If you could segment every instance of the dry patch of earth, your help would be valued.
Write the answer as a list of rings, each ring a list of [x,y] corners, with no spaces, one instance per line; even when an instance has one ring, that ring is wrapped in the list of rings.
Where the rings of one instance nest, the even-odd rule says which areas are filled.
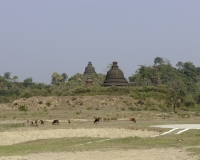
[[[78,159],[87,160],[106,160],[104,159],[113,160],[148,160],[197,160],[198,158],[199,157],[189,155],[189,153],[179,149],[171,148],[166,149],[162,149],[152,148],[154,149],[134,150],[114,150],[102,152],[103,151],[90,151],[76,152],[72,153],[72,152],[51,153],[46,153],[32,154],[24,156],[16,156],[0,157],[0,160],[36,160],[40,159],[45,160],[80,160]]]
[[[93,129],[59,129],[39,130],[34,130],[18,131],[14,131],[0,132],[0,137],[1,137],[0,141],[0,145],[10,145],[24,142],[36,140],[41,139],[57,138],[72,137],[92,137],[111,138],[121,138],[138,136],[139,137],[150,137],[159,133],[158,132],[152,131],[133,130],[120,128],[122,129],[116,128],[95,128]]]
[[[165,149],[155,148],[150,149],[126,150],[119,150],[97,151],[69,152],[53,152],[32,154],[20,156],[0,156],[0,160],[36,160],[40,159],[45,160],[66,160],[64,159],[77,160],[81,159],[90,160],[103,160],[107,159],[112,160],[112,159],[117,160],[128,160],[132,159],[137,160],[147,160],[145,159],[152,160],[158,159],[167,160],[196,160],[200,157],[190,155],[190,153],[183,149],[169,148]],[[38,130],[14,131],[0,132],[0,145],[9,145],[40,139],[56,138],[71,137],[100,137],[107,138],[106,140],[114,138],[135,137],[133,136],[146,137],[150,137],[159,133],[154,131],[147,131],[125,129],[113,128],[96,128],[94,129],[60,129]],[[86,145],[85,143],[80,145]]]

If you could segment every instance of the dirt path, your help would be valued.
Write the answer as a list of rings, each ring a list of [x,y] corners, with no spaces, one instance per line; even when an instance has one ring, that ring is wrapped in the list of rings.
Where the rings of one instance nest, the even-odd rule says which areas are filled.
[[[46,153],[32,154],[24,156],[18,156],[0,157],[0,160],[40,160],[38,159],[47,160],[95,160],[106,160],[104,159],[111,160],[161,160],[196,160],[200,157],[190,155],[186,152],[183,150],[171,148],[165,149],[157,149],[153,148],[155,149],[135,150],[113,150],[104,152],[96,151],[89,151],[79,152],[71,153],[73,152],[66,153],[68,152],[54,153]]]

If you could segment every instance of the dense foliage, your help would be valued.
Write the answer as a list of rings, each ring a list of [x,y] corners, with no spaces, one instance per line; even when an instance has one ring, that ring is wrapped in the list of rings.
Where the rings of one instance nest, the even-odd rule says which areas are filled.
[[[136,86],[165,86],[171,90],[165,100],[167,104],[173,106],[174,110],[179,107],[179,106],[184,104],[186,107],[198,105],[200,100],[200,67],[196,67],[192,62],[178,62],[174,68],[170,63],[169,60],[163,60],[163,58],[157,57],[156,57],[154,61],[154,65],[150,66],[142,66],[137,70],[135,74],[129,77],[129,81],[131,82],[135,82]]]
[[[135,86],[130,87],[118,87],[114,86],[108,87],[102,87],[101,85],[105,79],[106,74],[94,74],[90,76],[93,82],[93,86],[91,87],[86,86],[86,81],[88,76],[81,74],[76,74],[68,79],[68,75],[65,73],[60,74],[56,72],[53,73],[51,77],[51,86],[43,83],[34,83],[31,77],[27,78],[22,82],[18,82],[18,76],[14,76],[11,79],[11,72],[4,73],[4,76],[0,76],[0,103],[8,103],[13,101],[19,98],[28,98],[34,96],[52,96],[89,95],[127,95],[139,100],[141,102],[151,98],[158,101],[165,107],[169,107],[173,108],[174,112],[181,107],[186,109],[194,107],[199,108],[200,102],[200,67],[196,67],[192,62],[178,62],[174,68],[169,61],[160,57],[155,57],[153,66],[147,66],[141,65],[138,69],[133,75],[129,77],[129,82],[134,82]]]

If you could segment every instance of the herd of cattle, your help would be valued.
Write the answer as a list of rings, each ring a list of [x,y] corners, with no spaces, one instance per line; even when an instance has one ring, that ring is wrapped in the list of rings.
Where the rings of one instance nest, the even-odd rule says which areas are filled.
[[[38,125],[40,122],[41,126],[42,124],[43,126],[45,121],[43,120],[27,120],[27,121],[31,126]],[[99,123],[100,120],[107,122],[111,120],[108,118],[95,118],[94,123],[95,124]],[[57,119],[52,121],[52,125],[59,125],[59,120]],[[136,119],[134,118],[129,118],[129,121],[134,122],[136,123]],[[70,125],[71,121],[71,120],[69,119],[67,120]]]
[[[38,120],[27,120],[27,123],[29,123],[29,125],[34,126],[34,125],[38,125],[40,123],[42,125],[44,125],[45,120],[40,120],[36,119]],[[59,120],[57,119],[55,120],[53,120],[52,125],[59,125]],[[69,118],[68,121],[69,125],[71,122]]]
[[[95,118],[94,123],[99,123],[99,122],[101,118]],[[136,124],[136,119],[134,118],[130,118],[128,119],[132,122],[135,122]],[[102,118],[102,121],[107,121],[107,122],[111,119],[107,118]]]

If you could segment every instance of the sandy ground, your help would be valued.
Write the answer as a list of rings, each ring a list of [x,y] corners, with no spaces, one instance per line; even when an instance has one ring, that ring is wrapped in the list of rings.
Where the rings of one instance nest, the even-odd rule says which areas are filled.
[[[134,130],[114,128],[96,128],[94,129],[61,129],[39,130],[29,131],[31,130],[23,131],[14,131],[4,132],[0,132],[0,145],[10,145],[29,141],[41,139],[57,138],[72,137],[92,137],[111,138],[121,138],[138,136],[139,137],[150,137],[154,135],[158,134],[158,132],[150,131]]]
[[[111,160],[196,160],[200,157],[189,155],[189,153],[179,149],[170,148],[168,149],[157,149],[153,148],[155,149],[135,150],[113,150],[104,152],[96,151],[89,151],[79,152],[71,153],[73,152],[66,153],[68,152],[54,153],[46,153],[32,154],[24,156],[16,156],[0,157],[0,160],[95,160],[106,160],[104,159]]]
[[[200,159],[198,156],[193,156],[184,149],[169,148],[165,149],[159,149],[153,148],[151,149],[127,150],[112,150],[103,152],[101,151],[94,151],[72,152],[40,153],[21,156],[0,156],[0,160],[59,160],[94,160],[92,159],[99,160],[133,160],[131,159],[138,160],[192,160],[196,160]],[[114,138],[132,137],[136,136],[141,137],[150,137],[158,134],[158,132],[150,131],[132,130],[128,129],[112,128],[97,128],[93,129],[60,129],[38,130],[12,131],[0,132],[0,145],[10,145],[34,140],[43,139],[53,138],[74,137],[97,137],[106,138],[103,140],[108,140]],[[181,126],[184,128],[190,126]],[[85,145],[84,143],[80,145]],[[197,126],[192,126],[195,127]]]

